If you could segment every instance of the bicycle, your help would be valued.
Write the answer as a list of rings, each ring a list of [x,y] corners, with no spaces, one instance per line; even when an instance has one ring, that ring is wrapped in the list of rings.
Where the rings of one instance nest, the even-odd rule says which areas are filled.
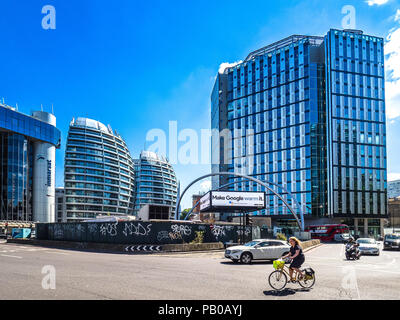
[[[278,291],[283,290],[286,286],[288,282],[288,276],[290,278],[289,267],[285,264],[290,261],[288,259],[282,260],[281,259],[273,262],[274,267],[276,270],[271,273],[268,278],[269,284],[272,288]],[[298,283],[301,287],[306,288],[310,288],[314,286],[315,282],[315,272],[311,268],[307,268],[302,270],[303,274],[304,274],[302,278],[300,278],[300,274],[294,270],[295,279],[294,277],[294,283]]]

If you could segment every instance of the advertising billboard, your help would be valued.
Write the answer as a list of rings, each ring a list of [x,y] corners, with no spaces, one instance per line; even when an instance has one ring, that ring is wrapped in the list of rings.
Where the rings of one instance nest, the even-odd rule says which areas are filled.
[[[255,210],[264,209],[265,207],[265,192],[247,192],[225,191],[211,191],[203,196],[200,201],[200,212],[225,211]]]

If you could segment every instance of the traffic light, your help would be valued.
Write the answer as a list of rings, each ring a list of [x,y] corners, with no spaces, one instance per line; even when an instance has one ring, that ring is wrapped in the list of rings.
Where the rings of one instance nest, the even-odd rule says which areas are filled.
[[[246,220],[246,225],[252,225],[253,221],[252,217],[248,214],[246,214],[246,218],[245,222]]]

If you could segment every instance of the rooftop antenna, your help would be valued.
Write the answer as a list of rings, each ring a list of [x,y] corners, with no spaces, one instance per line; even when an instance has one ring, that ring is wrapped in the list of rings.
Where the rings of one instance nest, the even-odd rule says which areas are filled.
[[[16,103],[16,109],[18,112],[18,103]]]
[[[43,105],[41,103],[41,110],[43,113]]]
[[[52,103],[52,113],[54,116],[54,107]]]

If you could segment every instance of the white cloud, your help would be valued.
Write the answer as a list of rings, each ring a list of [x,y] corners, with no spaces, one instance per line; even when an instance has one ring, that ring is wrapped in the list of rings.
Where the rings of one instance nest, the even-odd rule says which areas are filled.
[[[385,91],[386,95],[386,101],[387,109],[386,111],[388,119],[392,119],[400,117],[400,27],[398,26],[390,30],[385,43],[385,55],[386,77]],[[399,20],[400,16],[400,10],[398,10],[394,19],[395,21]]]
[[[400,180],[400,173],[389,173],[388,176],[388,181],[391,181]]]
[[[390,0],[367,0],[366,3],[370,6],[376,5],[379,6],[387,3]]]
[[[210,190],[212,185],[211,182],[212,181],[205,181],[200,184],[201,190],[201,191],[206,192]]]
[[[243,61],[241,60],[233,63],[231,63],[226,62],[221,64],[220,63],[219,72],[221,74],[223,74],[226,68],[235,67],[237,65],[242,63]]]
[[[397,9],[394,19],[394,21],[398,21],[400,18],[400,9]]]

